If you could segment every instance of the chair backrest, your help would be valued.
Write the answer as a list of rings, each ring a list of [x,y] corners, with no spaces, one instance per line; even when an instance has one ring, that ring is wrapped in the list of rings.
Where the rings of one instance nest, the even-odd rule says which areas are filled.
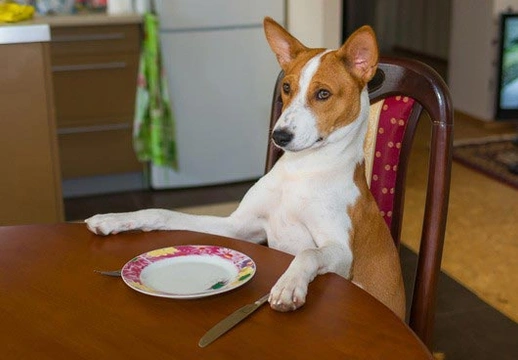
[[[447,215],[450,182],[453,129],[453,111],[449,90],[440,76],[430,67],[420,62],[407,59],[381,58],[376,75],[368,86],[371,103],[371,116],[366,141],[366,158],[367,178],[372,192],[389,227],[395,243],[399,247],[403,215],[406,174],[414,137],[418,122],[427,117],[421,117],[422,109],[426,110],[430,119],[431,132],[427,190],[418,258],[409,318],[409,326],[431,350],[435,312],[437,285],[441,262]],[[270,132],[282,112],[281,88],[282,72],[276,81],[271,111]],[[270,142],[267,153],[266,172],[270,170],[283,153]]]

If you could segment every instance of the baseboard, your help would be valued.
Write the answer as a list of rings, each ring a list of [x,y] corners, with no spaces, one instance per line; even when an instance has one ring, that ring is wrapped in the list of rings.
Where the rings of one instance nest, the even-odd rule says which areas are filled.
[[[112,175],[86,177],[71,179],[66,179],[62,181],[62,193],[64,198],[69,198],[85,196],[98,195],[121,192],[128,191],[136,191],[146,189],[147,185],[142,172],[135,173],[127,173]]]
[[[518,125],[518,121],[488,120],[481,119],[474,116],[465,112],[459,110],[455,110],[454,117],[460,116],[464,119],[485,129],[504,130],[508,129],[512,132]]]

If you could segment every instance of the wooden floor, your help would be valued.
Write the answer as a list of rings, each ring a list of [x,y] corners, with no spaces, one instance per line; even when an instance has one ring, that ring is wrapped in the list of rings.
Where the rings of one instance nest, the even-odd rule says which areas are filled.
[[[518,265],[518,225],[516,219],[518,212],[518,194],[517,190],[454,162],[452,170],[448,220],[442,266],[443,274],[440,284],[436,323],[435,343],[438,350],[446,352],[447,359],[507,359],[518,358],[518,323],[518,287],[517,283]],[[410,160],[405,201],[405,213],[403,225],[402,242],[410,249],[417,252],[426,180],[424,174],[427,158],[427,130],[420,125],[416,137],[415,150]],[[473,138],[512,132],[513,126],[489,126],[462,114],[456,114],[454,135],[455,139]]]

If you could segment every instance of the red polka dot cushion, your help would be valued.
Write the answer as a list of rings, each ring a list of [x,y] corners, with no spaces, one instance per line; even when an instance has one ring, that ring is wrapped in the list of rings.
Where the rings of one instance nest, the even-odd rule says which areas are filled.
[[[377,110],[374,105],[371,108],[370,127],[366,139],[366,174],[368,182],[370,182],[370,189],[388,226],[391,225],[395,186],[396,182],[401,144],[409,117],[414,103],[413,99],[401,96],[395,96],[384,100],[383,102],[379,104]]]

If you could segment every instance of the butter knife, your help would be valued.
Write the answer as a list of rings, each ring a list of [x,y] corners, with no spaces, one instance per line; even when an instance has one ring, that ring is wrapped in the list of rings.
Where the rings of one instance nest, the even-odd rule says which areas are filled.
[[[250,315],[268,300],[270,294],[267,294],[262,297],[253,303],[245,305],[228,316],[222,320],[204,334],[200,340],[198,344],[202,348],[208,345],[230,330],[231,329],[244,319]]]

